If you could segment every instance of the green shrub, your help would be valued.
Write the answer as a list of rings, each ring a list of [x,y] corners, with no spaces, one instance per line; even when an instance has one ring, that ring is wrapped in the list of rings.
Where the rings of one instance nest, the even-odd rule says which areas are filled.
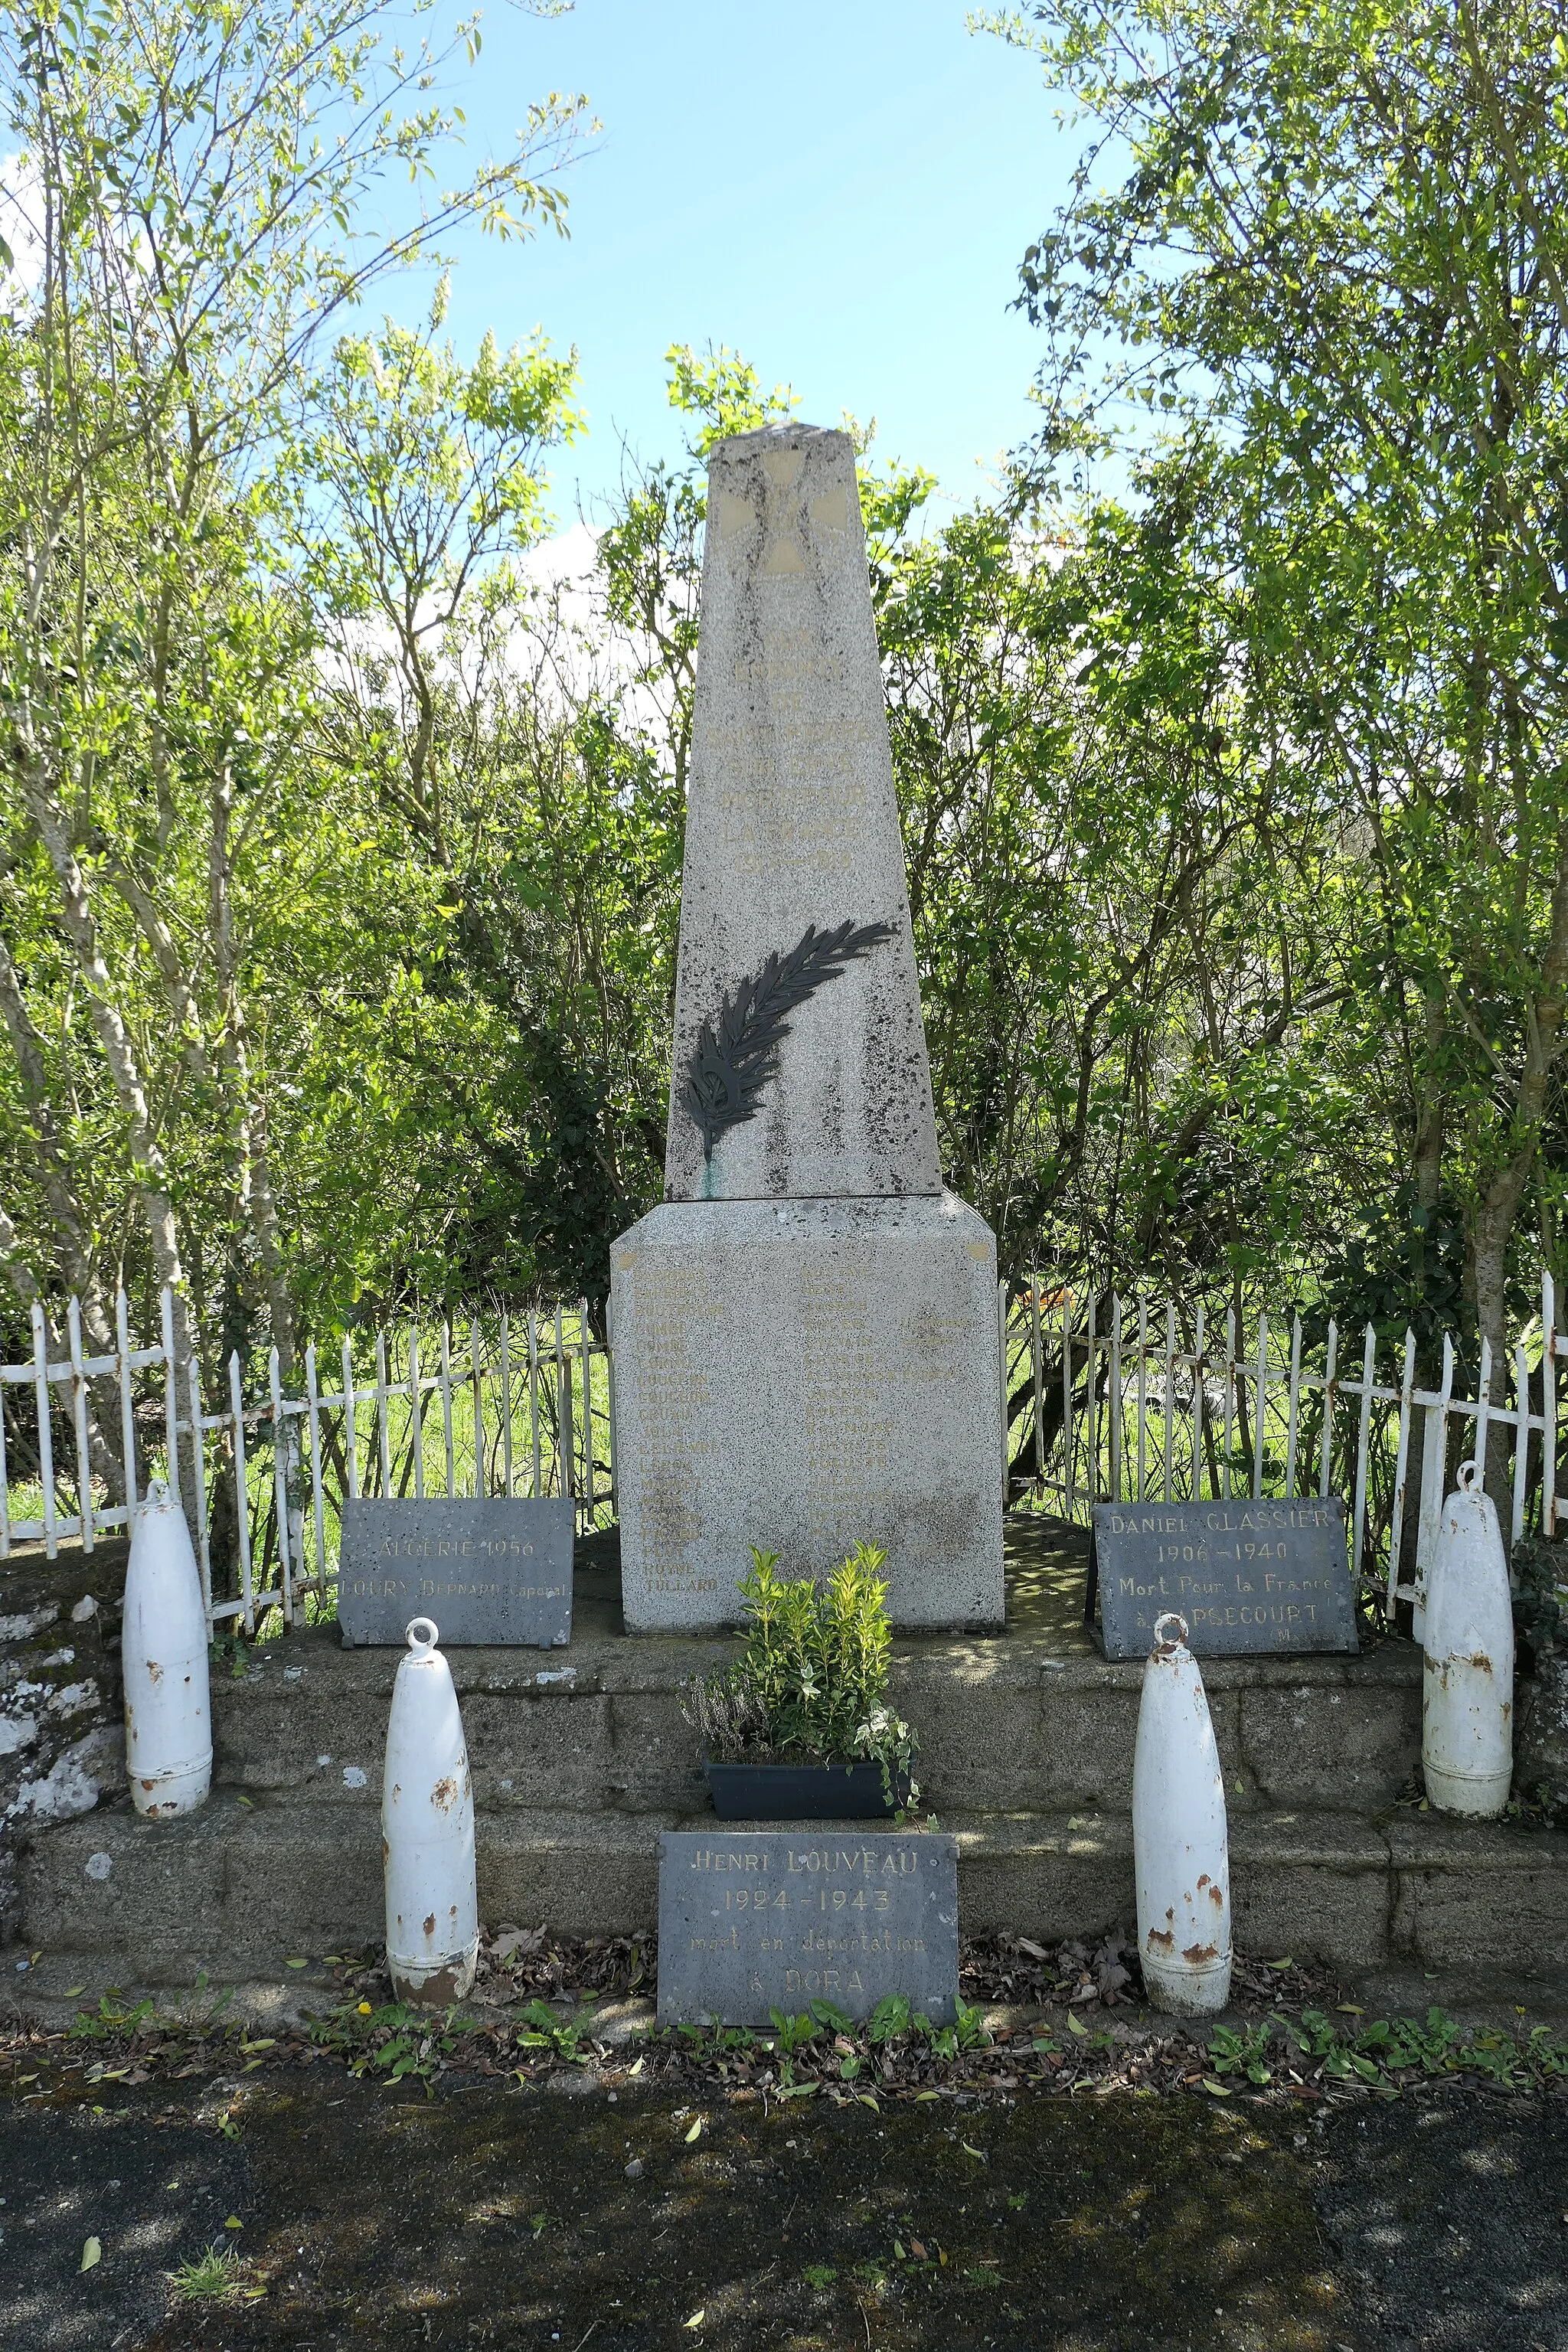
[[[707,1756],[723,1761],[880,1762],[890,1795],[897,1777],[908,1776],[916,1744],[914,1734],[886,1702],[891,1648],[882,1550],[863,1542],[822,1581],[777,1576],[777,1555],[751,1547],[752,1568],[738,1588],[745,1606],[745,1650],[731,1668],[689,1681],[682,1705],[686,1719],[700,1732]]]

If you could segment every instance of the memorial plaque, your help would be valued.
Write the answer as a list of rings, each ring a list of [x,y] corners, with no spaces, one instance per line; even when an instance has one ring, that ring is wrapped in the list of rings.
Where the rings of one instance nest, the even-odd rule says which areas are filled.
[[[795,2016],[821,1999],[858,2021],[868,2019],[885,1995],[899,1993],[937,2024],[954,2021],[958,1983],[956,1840],[946,1833],[865,1833],[849,1827],[814,1833],[715,1829],[662,1833],[659,1880],[658,2016],[660,2023],[714,2020],[735,2026],[766,2028],[773,2010]]]
[[[344,1645],[403,1644],[410,1619],[426,1614],[436,1620],[442,1646],[503,1644],[548,1648],[570,1643],[575,1505],[570,1498],[468,1499],[443,1497],[420,1500],[349,1497],[343,1507],[337,1612]]]
[[[1094,1507],[1085,1615],[1092,1627],[1097,1585],[1101,1622],[1096,1633],[1108,1659],[1145,1658],[1153,1647],[1155,1621],[1171,1610],[1187,1621],[1191,1650],[1200,1656],[1358,1651],[1342,1497],[1266,1501],[1241,1499],[1184,1505],[1154,1502],[1100,1504]]]

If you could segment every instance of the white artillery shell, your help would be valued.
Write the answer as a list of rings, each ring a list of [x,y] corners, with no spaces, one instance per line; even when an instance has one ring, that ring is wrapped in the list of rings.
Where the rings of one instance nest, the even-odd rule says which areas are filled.
[[[1232,1965],[1227,1829],[1223,1780],[1200,1670],[1186,1644],[1187,1627],[1179,1616],[1165,1613],[1155,1623],[1155,1645],[1145,1665],[1134,1758],[1133,1826],[1139,1951],[1146,1989],[1155,2008],[1196,2016],[1221,2011],[1228,2000]]]
[[[436,1647],[439,1631],[430,1619],[416,1618],[407,1627],[408,1654],[401,1660],[395,1681],[384,1766],[382,1815],[388,1968],[398,1998],[441,2007],[465,1996],[473,1980],[479,1948],[474,1811],[471,1781],[460,1713],[447,1662]]]
[[[1440,1810],[1473,1817],[1497,1817],[1508,1803],[1512,1776],[1514,1638],[1508,1569],[1496,1508],[1476,1479],[1476,1465],[1461,1465],[1459,1489],[1444,1503],[1436,1552],[1428,1575],[1424,1629],[1423,1767],[1427,1797]]]
[[[129,1784],[135,1811],[150,1818],[168,1818],[195,1811],[205,1801],[211,1783],[212,1748],[207,1628],[195,1557],[184,1515],[165,1485],[155,1481],[135,1513],[124,1593],[122,1663]]]

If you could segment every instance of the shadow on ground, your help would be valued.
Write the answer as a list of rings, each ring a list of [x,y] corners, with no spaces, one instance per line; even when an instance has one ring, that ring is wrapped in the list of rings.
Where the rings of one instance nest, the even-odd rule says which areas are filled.
[[[187,2347],[556,2347],[573,2352],[645,2352],[679,2346],[926,2352],[985,2346],[1082,2352],[1226,2345],[1263,2352],[1497,2347],[1497,2352],[1560,2352],[1568,2343],[1568,2114],[1559,2103],[1488,2100],[1452,2090],[1303,2117],[1301,2108],[1129,2097],[824,2107],[814,2103],[675,2105],[668,2093],[498,2089],[381,2090],[340,2074],[281,2072],[202,2084],[181,2105],[154,2084],[99,2106],[68,2094],[0,2101],[0,2343],[14,2352],[186,2352]],[[166,2275],[216,2241],[240,2248],[235,2281],[266,2291],[251,2303],[180,2304]],[[79,2270],[89,2236],[102,2259]]]

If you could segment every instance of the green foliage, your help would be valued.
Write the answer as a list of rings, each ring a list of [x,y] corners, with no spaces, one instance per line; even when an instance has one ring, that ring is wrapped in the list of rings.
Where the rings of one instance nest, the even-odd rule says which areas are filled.
[[[1253,2084],[1265,2085],[1272,2079],[1271,2070],[1264,2063],[1270,2037],[1267,2022],[1238,2029],[1216,2027],[1210,2037],[1209,2054],[1213,2071],[1219,2075],[1241,2072]]]
[[[862,1542],[822,1581],[777,1576],[777,1555],[752,1547],[752,1567],[737,1587],[745,1607],[743,1654],[732,1666],[712,1675],[690,1679],[682,1699],[683,1714],[702,1736],[708,1752],[728,1761],[760,1756],[834,1763],[880,1761],[889,1792],[908,1775],[916,1743],[913,1732],[885,1702],[891,1653],[883,1551]],[[908,1803],[919,1794],[911,1784]]]
[[[235,2246],[218,2242],[210,2246],[201,2257],[182,2263],[167,2276],[176,2297],[180,2302],[232,2304],[259,2300],[266,2293],[264,2284],[247,2281],[247,2265]]]
[[[1568,935],[1563,744],[1568,586],[1560,557],[1568,373],[1568,294],[1559,260],[1568,217],[1568,75],[1555,12],[1538,0],[1389,7],[1375,0],[1169,9],[1141,0],[1042,0],[1005,25],[1094,124],[1092,153],[1122,159],[1108,179],[1086,162],[1068,204],[1024,257],[1022,302],[1047,338],[1033,489],[1053,499],[1114,451],[1135,488],[1123,535],[1172,526],[1170,586],[1127,617],[1115,693],[1162,725],[1205,720],[1192,636],[1165,625],[1173,604],[1218,624],[1245,698],[1217,717],[1230,763],[1256,781],[1278,761],[1286,795],[1248,820],[1267,861],[1290,849],[1296,806],[1324,856],[1317,962],[1342,1008],[1336,1028],[1369,1097],[1383,1098],[1394,1148],[1369,1202],[1371,1233],[1406,1178],[1426,1217],[1462,1222],[1465,1297],[1498,1353],[1518,1219],[1532,1214],[1551,1255],[1566,1173],[1562,1087]],[[1418,1248],[1403,1286],[1419,1307],[1432,1265]]]
[[[155,1283],[174,1282],[210,1398],[236,1349],[251,1370],[397,1311],[604,1294],[609,1238],[659,1197],[709,452],[719,436],[786,421],[798,404],[724,344],[666,354],[685,455],[626,473],[580,591],[543,587],[526,561],[549,526],[549,465],[580,425],[574,354],[445,340],[445,279],[422,327],[374,322],[377,285],[470,220],[503,236],[561,226],[575,100],[530,110],[519,152],[455,172],[460,113],[438,90],[479,34],[421,9],[427,46],[349,0],[137,0],[12,13],[0,30],[7,190],[35,205],[47,268],[28,283],[0,256],[0,698],[8,715],[0,906],[0,1262],[15,1356],[40,1297],[61,1352],[67,1294],[101,1353],[122,1277],[145,1330]],[[938,510],[920,465],[882,460],[852,418],[944,1173],[998,1231],[1005,1273],[1070,1256],[1098,1284],[1133,1274],[1240,1309],[1249,1288],[1421,1347],[1458,1317],[1499,1340],[1568,1199],[1564,484],[1568,479],[1568,67],[1543,0],[1419,9],[1329,0],[1300,7],[1038,0],[1005,26],[1084,111],[1089,162],[1024,265],[1023,300],[1045,336],[1039,441],[993,498]],[[729,1691],[731,1745],[907,1765],[903,1729],[878,1698],[828,1721],[802,1674],[775,1700]],[[118,1405],[93,1396],[94,1459],[112,1484]]]
[[[936,2027],[922,2012],[914,2012],[911,2021],[912,2029],[923,2037],[933,2056],[952,2061],[966,2051],[988,2045],[992,2037],[984,2023],[980,2011],[958,1995],[955,2003],[955,2022],[950,2027]]]
[[[352,2002],[343,2003],[324,2015],[306,2019],[304,2031],[313,2042],[347,2059],[350,2072],[357,2075],[377,2075],[389,2083],[413,2077],[424,2083],[428,2095],[438,2062],[457,2050],[460,2036],[478,2030],[477,2023],[452,2006],[440,2015],[408,2003],[395,2001],[373,2007]]]
[[[821,2030],[818,2021],[807,2011],[793,2017],[776,2009],[769,2009],[778,2053],[786,2059],[816,2038]]]
[[[574,2016],[563,2016],[541,1999],[534,1998],[520,2011],[516,2036],[518,2047],[524,2050],[549,2049],[570,2063],[588,2065],[591,2053],[583,2052],[579,2046],[585,2029],[584,2021]]]
[[[1473,2074],[1510,2091],[1568,2077],[1568,2042],[1545,2026],[1534,2028],[1522,2045],[1499,2029],[1484,2028],[1470,2035],[1441,2009],[1431,2007],[1423,2021],[1410,2017],[1379,2020],[1342,2034],[1331,2016],[1310,2008],[1293,2017],[1276,2016],[1271,2022],[1289,2047],[1321,2065],[1330,2078],[1384,2090],[1413,2075]],[[1255,2084],[1270,2079],[1262,2063],[1270,2029],[1259,2024],[1240,2034],[1216,2027],[1209,2047],[1215,2073],[1245,2072]]]
[[[912,2013],[908,2000],[902,1995],[888,1994],[876,2004],[868,2027],[868,2038],[874,2045],[880,2045],[910,2031],[912,2023]]]

